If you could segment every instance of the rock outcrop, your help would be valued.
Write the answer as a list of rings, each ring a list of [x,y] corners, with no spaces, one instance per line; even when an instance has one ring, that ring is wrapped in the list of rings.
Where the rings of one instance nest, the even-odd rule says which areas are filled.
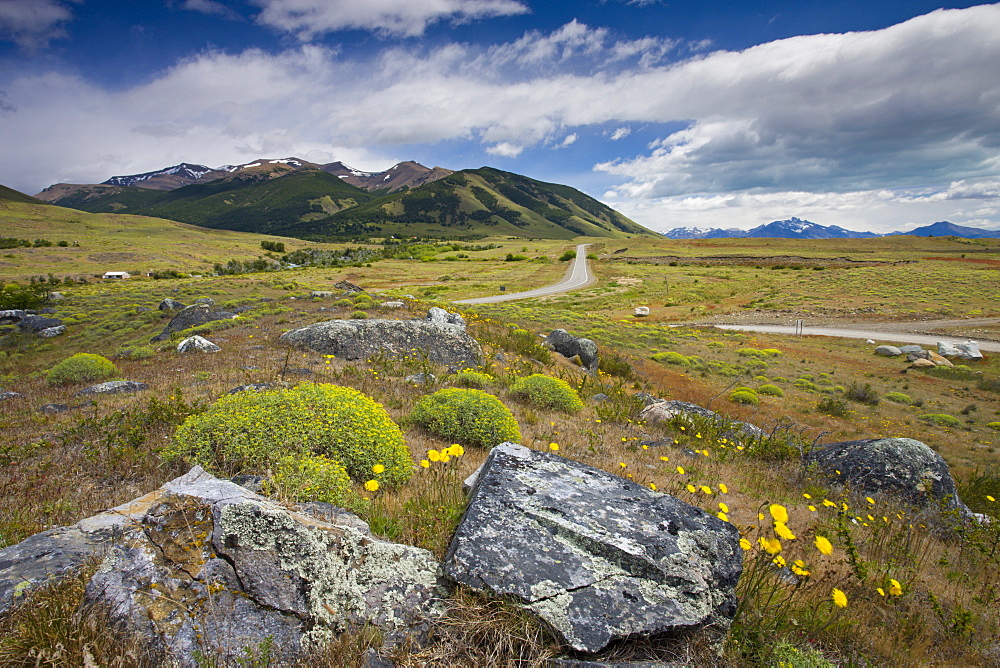
[[[158,307],[159,310],[180,310],[185,308],[184,304],[173,299],[168,297],[163,299],[159,304]]]
[[[761,428],[746,422],[730,420],[715,412],[693,403],[673,400],[657,400],[649,404],[641,410],[638,416],[639,420],[651,424],[667,422],[678,416],[688,416],[720,423],[730,423],[731,429],[727,436],[743,441],[762,437],[766,434]]]
[[[196,667],[198,655],[227,665],[247,649],[270,639],[276,661],[292,660],[313,642],[325,642],[342,632],[371,627],[382,633],[387,647],[422,634],[440,610],[440,600],[446,593],[439,578],[439,566],[426,550],[376,540],[359,520],[334,524],[285,508],[234,483],[217,479],[197,467],[146,496],[71,526],[50,530],[0,551],[0,612],[37,584],[80,565],[91,554],[103,555],[103,560],[86,585],[86,600],[106,605],[113,620],[142,635],[166,663]]]
[[[551,626],[564,642],[578,651],[597,652],[618,639],[655,637],[703,631],[716,639],[724,635],[736,610],[735,586],[743,568],[737,528],[675,498],[552,453],[534,451],[508,442],[493,449],[472,485],[469,504],[446,556],[445,569],[449,578],[478,590],[515,599]]]
[[[943,503],[945,507],[957,510],[966,515],[970,512],[959,498],[950,470],[944,459],[923,442],[907,438],[882,438],[830,443],[808,453],[805,457],[806,462],[815,462],[823,472],[855,491],[870,495],[891,494],[913,505],[922,507]]]
[[[954,357],[962,360],[975,361],[983,360],[983,356],[976,342],[969,340],[961,343],[952,343],[941,341],[937,342],[938,352],[941,355],[949,358]]]
[[[133,393],[148,390],[149,386],[145,383],[136,381],[120,380],[112,380],[90,386],[74,393],[74,396],[108,395]]]
[[[457,369],[480,365],[482,361],[482,351],[478,343],[466,333],[464,322],[458,314],[450,314],[442,309],[432,308],[425,320],[396,320],[378,319],[356,320],[334,320],[317,323],[287,332],[280,337],[282,341],[348,360],[362,360],[382,353],[396,360],[426,354],[428,361]]]
[[[570,359],[578,356],[582,366],[591,371],[596,371],[599,364],[599,356],[597,343],[589,339],[577,337],[562,329],[556,329],[550,333],[543,342],[544,346]]]
[[[883,356],[891,357],[895,357],[901,355],[902,353],[901,349],[897,347],[890,345],[887,344],[883,345],[879,345],[875,350],[875,354]]]

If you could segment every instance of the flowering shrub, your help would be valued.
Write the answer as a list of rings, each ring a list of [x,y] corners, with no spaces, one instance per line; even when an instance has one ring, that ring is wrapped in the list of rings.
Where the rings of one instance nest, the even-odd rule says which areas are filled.
[[[665,364],[672,364],[684,366],[689,366],[691,363],[689,358],[680,353],[673,351],[666,351],[652,355],[651,359],[654,361]]]
[[[63,385],[75,383],[103,381],[116,375],[118,371],[113,362],[103,356],[87,353],[78,353],[56,364],[47,374],[47,380],[50,385]]]
[[[738,388],[729,395],[728,400],[735,403],[739,403],[749,405],[759,405],[760,399],[756,392],[749,388]]]
[[[267,493],[276,494],[293,501],[317,501],[342,505],[348,500],[351,492],[351,480],[345,468],[340,464],[322,455],[298,454],[280,458],[275,464],[272,476],[265,482],[264,489]]]
[[[883,397],[887,400],[896,403],[907,405],[911,405],[913,401],[909,395],[901,392],[889,392]]]
[[[406,481],[412,473],[412,461],[400,430],[380,404],[355,389],[327,384],[304,383],[292,389],[261,392],[244,392],[223,396],[203,413],[189,418],[175,431],[173,446],[164,454],[168,459],[186,457],[200,464],[231,473],[243,471],[260,471],[274,464],[280,457],[291,454],[313,454],[324,455],[343,466],[354,480],[367,480],[374,465],[385,465],[383,481],[394,484]]]
[[[946,414],[929,414],[920,415],[918,419],[928,423],[937,425],[943,427],[948,427],[952,428],[961,426],[961,421],[953,416]]]
[[[458,372],[454,375],[452,381],[454,385],[461,387],[467,387],[471,388],[482,389],[489,384],[495,382],[494,376],[469,369]]]
[[[583,407],[583,403],[578,394],[570,385],[563,380],[541,374],[534,374],[525,378],[518,379],[511,388],[512,395],[523,399],[534,405],[545,408],[550,408],[570,413],[579,412]]]
[[[782,389],[772,384],[765,384],[760,386],[757,390],[758,393],[769,396],[782,397],[785,395]]]
[[[480,390],[472,389],[446,388],[424,397],[416,403],[410,415],[410,419],[423,426],[435,435],[448,439],[489,448],[506,441],[519,442],[521,438],[520,430],[510,410],[496,397]]]

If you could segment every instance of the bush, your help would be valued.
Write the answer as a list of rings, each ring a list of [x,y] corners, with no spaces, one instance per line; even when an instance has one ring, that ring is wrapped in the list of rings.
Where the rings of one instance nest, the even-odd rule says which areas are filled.
[[[188,418],[174,433],[174,443],[163,455],[169,460],[182,457],[229,474],[265,470],[286,455],[323,455],[344,466],[353,480],[368,480],[375,464],[385,465],[384,481],[391,484],[404,482],[412,475],[412,461],[400,430],[380,404],[355,389],[327,384],[304,383],[294,388],[262,392],[244,392],[223,396],[201,414]]]
[[[509,336],[502,343],[506,349],[531,358],[535,359],[544,364],[548,364],[552,361],[551,351],[540,344],[539,337],[527,330],[516,328],[511,330]]]
[[[782,356],[782,351],[775,349],[757,349],[749,347],[745,348],[741,348],[736,351],[737,355],[759,358],[773,357]]]
[[[874,390],[870,384],[866,383],[864,385],[854,382],[845,390],[844,395],[847,399],[870,406],[876,406],[880,400],[878,393]]]
[[[568,261],[576,258],[576,250],[567,250],[559,257],[559,261]]]
[[[495,381],[494,377],[490,375],[472,370],[464,370],[455,374],[452,380],[453,384],[459,387],[482,389]]]
[[[986,428],[987,427],[994,430],[1000,431],[1000,421],[996,421],[994,422],[990,422],[986,424]]]
[[[511,388],[511,394],[541,408],[549,408],[571,413],[579,412],[583,407],[583,403],[575,389],[563,380],[541,374],[534,374],[525,378],[518,379]]]
[[[352,493],[350,476],[342,465],[322,455],[298,454],[283,457],[277,461],[272,475],[265,483],[264,492],[293,501],[318,501],[343,506]]]
[[[959,482],[957,486],[957,492],[962,501],[974,512],[985,513],[995,517],[1000,516],[1000,506],[997,501],[990,501],[989,497],[1000,500],[1000,476],[993,472],[980,473],[978,470],[973,472],[967,481]]]
[[[358,310],[351,313],[351,319],[366,319],[369,315],[364,311]]]
[[[760,394],[777,397],[783,397],[784,393],[782,389],[772,384],[766,384],[760,386],[757,391]]]
[[[96,382],[108,379],[116,375],[119,371],[110,360],[102,356],[88,353],[78,353],[60,362],[47,372],[47,380],[50,385],[62,385],[87,382]]]
[[[651,356],[651,360],[664,364],[672,364],[684,366],[690,366],[692,360],[680,353],[672,351],[666,351],[664,352],[657,353]]]
[[[409,417],[413,422],[422,426],[432,433],[445,439],[486,448],[491,448],[505,441],[520,442],[521,438],[519,427],[511,412],[497,397],[477,389],[446,388],[426,396],[416,403]]]
[[[754,406],[759,405],[760,399],[756,392],[748,388],[739,388],[731,393],[728,398],[731,402]]]
[[[848,408],[847,403],[844,399],[833,397],[829,397],[817,403],[817,409],[819,412],[838,417],[844,417],[848,415]]]
[[[10,284],[0,284],[0,310],[21,309],[36,309],[48,301],[48,289],[42,285],[21,285],[13,283]]]
[[[889,392],[883,397],[888,401],[895,403],[906,405],[912,404],[912,398],[907,394],[900,392]]]
[[[123,349],[116,352],[113,357],[117,359],[125,359],[134,361],[148,359],[155,356],[156,352],[152,347],[148,346],[137,346],[139,347]]]
[[[598,370],[607,374],[628,380],[633,380],[636,376],[633,368],[629,360],[611,351],[606,351],[599,357]]]
[[[344,308],[348,308],[354,305],[351,300],[346,298],[342,298],[333,302],[333,306],[341,307]]]
[[[961,421],[953,416],[946,414],[922,414],[918,419],[928,423],[947,428],[952,428],[961,426]]]
[[[805,378],[800,378],[793,382],[793,386],[809,391],[818,392],[819,390],[818,386],[810,380]]]

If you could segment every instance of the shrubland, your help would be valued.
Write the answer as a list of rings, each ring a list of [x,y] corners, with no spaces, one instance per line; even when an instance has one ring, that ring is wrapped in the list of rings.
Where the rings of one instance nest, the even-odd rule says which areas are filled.
[[[325,500],[352,508],[386,539],[424,547],[442,558],[465,504],[460,485],[498,441],[510,439],[590,464],[694,504],[733,523],[742,533],[745,556],[739,609],[722,658],[700,659],[730,665],[982,665],[995,660],[1000,590],[1000,524],[968,524],[937,509],[918,511],[889,498],[866,498],[837,487],[799,460],[816,443],[900,435],[925,441],[950,463],[964,501],[975,511],[1000,518],[1000,474],[996,462],[1000,367],[995,356],[964,370],[933,373],[907,371],[901,360],[877,357],[859,342],[726,331],[689,324],[696,314],[749,309],[879,309],[886,318],[934,307],[936,314],[997,315],[994,287],[958,256],[976,249],[979,259],[996,258],[997,248],[941,240],[929,267],[891,264],[932,254],[925,240],[908,251],[880,239],[868,248],[852,241],[837,249],[885,261],[880,266],[775,269],[754,258],[731,266],[647,262],[668,250],[638,239],[595,242],[599,282],[587,290],[542,300],[470,307],[462,312],[486,352],[484,366],[449,375],[417,355],[402,362],[378,358],[356,363],[279,344],[282,331],[363,309],[369,317],[421,317],[433,299],[454,299],[541,285],[559,277],[564,243],[499,240],[486,259],[386,259],[377,266],[69,286],[57,312],[68,323],[67,335],[47,340],[8,331],[0,343],[0,387],[23,395],[5,401],[0,463],[0,547],[140,496],[200,462],[218,475],[271,472],[265,492],[285,501]],[[402,665],[535,665],[559,651],[545,628],[510,604],[458,589],[434,646],[395,656]],[[52,585],[0,621],[0,664],[84,664],[84,653],[107,665],[132,665],[110,647],[101,624],[79,614],[82,582],[75,575]],[[238,318],[197,328],[224,349],[211,355],[178,355],[173,349],[185,331],[160,344],[149,343],[171,316],[155,307],[167,295],[186,303],[207,295],[226,308],[247,307]],[[72,395],[92,379],[76,373],[52,384],[50,371],[81,353],[112,358],[115,376],[149,383],[149,392],[99,398],[88,404]],[[643,394],[691,402],[763,428],[767,437],[745,444],[732,441],[728,424],[679,418],[655,427],[637,422]],[[601,347],[602,369],[594,376],[540,346],[541,337],[556,326],[592,339]],[[322,660],[331,665],[349,665],[377,636],[344,637]],[[346,279],[382,294],[348,299],[312,299],[308,294]],[[747,253],[728,239],[712,246],[679,245],[668,252],[689,256]],[[924,285],[907,303],[898,300],[906,274]],[[227,451],[229,430],[252,434],[241,451]],[[552,263],[506,263],[508,252],[548,257]],[[804,257],[823,253],[823,244],[780,245]],[[226,395],[233,387],[269,383],[271,390]],[[456,265],[474,260],[478,275],[466,282]],[[38,411],[47,402],[75,406],[52,416]],[[406,375],[433,371],[436,381],[413,385]],[[652,305],[652,318],[631,317],[636,305]],[[398,297],[407,303],[403,310],[384,309],[380,303]]]

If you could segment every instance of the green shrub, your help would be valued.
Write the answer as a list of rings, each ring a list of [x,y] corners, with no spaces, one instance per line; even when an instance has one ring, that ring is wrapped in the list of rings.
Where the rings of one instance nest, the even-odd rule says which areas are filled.
[[[782,351],[775,349],[757,349],[749,347],[737,349],[737,355],[760,358],[773,357],[782,356]]]
[[[272,475],[265,483],[263,488],[265,493],[275,495],[293,501],[319,501],[343,506],[352,493],[350,476],[342,465],[322,455],[296,454],[280,458],[275,464]]]
[[[567,250],[559,257],[559,261],[568,261],[576,258],[576,250]]]
[[[606,374],[629,380],[633,380],[636,376],[632,364],[626,358],[611,351],[606,351],[599,357],[598,369]]]
[[[494,377],[490,375],[472,370],[464,370],[455,374],[452,378],[452,383],[459,387],[482,389],[495,381]]]
[[[369,295],[365,293],[359,293],[351,299],[352,304],[360,306],[373,304],[374,302],[373,298]]]
[[[174,433],[174,443],[163,455],[169,460],[184,457],[202,465],[231,474],[264,470],[288,454],[322,454],[344,466],[354,480],[370,479],[372,467],[377,464],[385,466],[384,481],[392,484],[404,482],[412,475],[412,461],[400,430],[380,404],[355,389],[327,384],[304,383],[294,388],[262,392],[243,392],[223,396],[201,414],[188,418]]]
[[[541,374],[534,374],[527,377],[518,379],[511,388],[511,394],[541,408],[549,408],[570,413],[578,412],[583,409],[583,404],[576,390],[563,380]]]
[[[346,298],[342,298],[333,302],[333,306],[341,307],[344,308],[348,308],[354,305],[351,300]]]
[[[351,319],[366,319],[369,315],[364,311],[358,310],[351,313]]]
[[[156,352],[151,346],[139,346],[132,348],[128,348],[117,351],[113,356],[115,359],[140,360],[147,359],[155,356]]]
[[[760,399],[756,392],[748,388],[741,388],[730,393],[728,400],[732,402],[755,406],[760,404]]]
[[[521,438],[519,427],[511,412],[497,397],[477,389],[446,388],[424,397],[416,403],[409,417],[413,422],[422,426],[432,433],[445,439],[486,448],[491,448],[505,441],[520,442]]]
[[[108,379],[116,375],[119,371],[110,360],[102,356],[88,353],[78,353],[60,362],[47,372],[47,380],[50,385],[62,385],[87,382],[96,382]]]
[[[883,397],[888,401],[895,403],[906,405],[910,405],[912,402],[912,398],[907,394],[900,392],[889,392]]]
[[[996,421],[994,422],[990,422],[986,424],[987,427],[994,430],[1000,431],[1000,421]]]
[[[992,378],[982,378],[977,383],[977,387],[980,389],[998,393],[1000,393],[1000,379]]]
[[[846,417],[848,414],[848,407],[847,402],[843,399],[835,397],[829,397],[817,403],[817,409],[819,412],[838,417]]]
[[[657,353],[651,356],[651,360],[664,364],[672,364],[684,366],[691,366],[691,360],[687,357],[680,353],[672,351],[666,351],[664,352]]]
[[[948,428],[952,428],[961,426],[961,421],[953,416],[946,414],[924,414],[919,416],[919,419],[925,422]]]
[[[777,397],[783,397],[784,393],[782,389],[772,384],[766,384],[760,386],[757,391],[760,394]]]
[[[40,284],[36,285],[20,285],[16,283],[4,284],[0,282],[0,310],[19,309],[33,309],[38,308],[48,301],[48,288]]]
[[[810,380],[804,378],[800,378],[793,382],[793,386],[809,391],[818,392],[819,390],[818,386]]]
[[[854,382],[849,385],[844,394],[847,399],[870,406],[876,406],[880,400],[878,393],[874,390],[870,384],[866,383],[862,386],[860,383]]]
[[[552,361],[551,351],[540,344],[539,337],[527,330],[516,328],[511,330],[509,334],[502,343],[506,349],[531,358],[535,359],[544,364],[548,364]]]

